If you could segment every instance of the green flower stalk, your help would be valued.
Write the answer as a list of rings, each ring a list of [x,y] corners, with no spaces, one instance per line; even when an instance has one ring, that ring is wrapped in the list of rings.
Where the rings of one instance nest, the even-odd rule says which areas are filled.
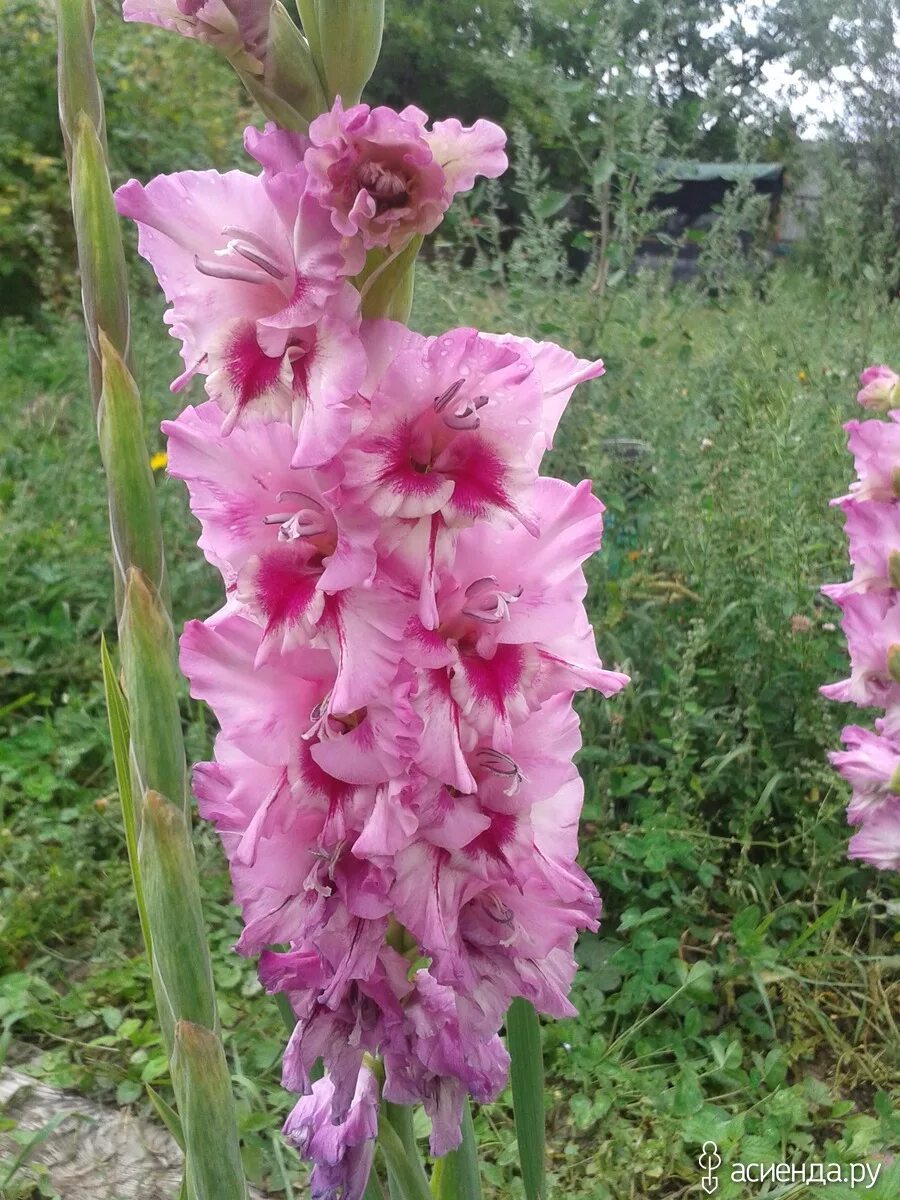
[[[143,432],[140,397],[129,366],[130,332],[124,253],[106,165],[103,105],[92,57],[94,14],[90,0],[58,0],[60,118],[68,157],[88,347],[91,392],[107,483],[119,634],[122,650],[121,689],[103,645],[103,663],[118,784],[138,910],[151,965],[158,1010],[171,1065],[178,1112],[170,1117],[186,1155],[185,1196],[190,1200],[244,1200],[246,1193],[233,1099],[219,1031],[208,946],[201,913],[199,884],[190,833],[186,766],[178,704],[178,678],[159,515]]]

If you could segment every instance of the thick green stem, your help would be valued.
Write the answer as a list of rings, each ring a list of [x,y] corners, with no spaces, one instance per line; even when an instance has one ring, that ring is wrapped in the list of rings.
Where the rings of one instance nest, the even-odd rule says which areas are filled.
[[[481,1200],[482,1195],[476,1142],[470,1104],[467,1098],[464,1103],[462,1123],[462,1142],[458,1148],[437,1161],[431,1183],[431,1189],[436,1200]]]
[[[412,1109],[384,1102],[378,1121],[378,1141],[387,1166],[392,1200],[433,1200],[425,1172],[416,1145],[412,1127]]]

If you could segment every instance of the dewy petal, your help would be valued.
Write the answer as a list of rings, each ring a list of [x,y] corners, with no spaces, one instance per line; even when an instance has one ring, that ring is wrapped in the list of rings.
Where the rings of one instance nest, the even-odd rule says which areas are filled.
[[[261,178],[244,172],[191,171],[155,177],[145,186],[132,179],[117,190],[115,196],[117,212],[136,221],[139,231],[138,246],[140,254],[149,261],[172,307],[165,316],[173,335],[183,342],[182,356],[189,367],[206,355],[221,326],[234,321],[246,321],[279,309],[285,298],[274,279],[253,284],[238,279],[224,280],[202,274],[195,260],[213,260],[229,239],[222,233],[225,226],[241,227],[270,241],[276,240],[287,262],[290,257],[290,242],[275,217]]]
[[[320,466],[328,462],[343,449],[352,431],[353,415],[350,403],[365,376],[367,366],[365,352],[354,325],[341,315],[326,315],[320,319],[315,328],[315,339],[302,364],[303,376],[299,386],[306,393],[298,426],[298,440],[292,463],[294,467]]]
[[[604,361],[581,359],[568,350],[550,342],[540,342],[507,334],[502,335],[484,334],[485,337],[514,344],[531,359],[534,369],[534,376],[541,386],[543,397],[540,420],[540,427],[545,439],[545,448],[550,448],[560,420],[575,388],[579,384],[602,376],[605,372]]]

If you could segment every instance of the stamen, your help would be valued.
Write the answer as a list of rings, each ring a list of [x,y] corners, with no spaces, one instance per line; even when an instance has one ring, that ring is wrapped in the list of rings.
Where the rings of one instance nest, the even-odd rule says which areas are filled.
[[[439,396],[434,399],[434,411],[439,414],[457,395],[465,382],[464,378],[459,378],[452,384]]]
[[[316,500],[299,491],[286,490],[278,493],[276,499],[280,501],[289,496],[296,496],[308,503],[311,507],[302,507],[296,510],[272,514],[262,518],[265,525],[281,525],[278,536],[279,541],[291,541],[303,538],[312,538],[328,532],[328,524],[324,507]]]
[[[495,894],[491,893],[485,898],[489,916],[499,923],[511,926],[514,920],[514,915],[512,910],[501,902]],[[492,905],[495,911],[489,910]]]
[[[465,593],[467,603],[462,610],[463,615],[488,623],[498,623],[509,617],[509,606],[522,596],[523,590],[521,584],[512,592],[501,591],[497,585],[497,577],[489,576],[475,581],[468,586]]]
[[[475,757],[484,768],[494,774],[512,781],[510,787],[506,789],[504,794],[512,796],[517,793],[523,781],[523,776],[517,764],[510,756],[491,747],[480,747],[476,753]]]
[[[201,260],[198,255],[194,255],[194,264],[197,271],[204,275],[214,278],[258,284],[268,282],[267,275],[258,271],[235,264],[218,263],[208,260]]]
[[[222,236],[237,239],[253,248],[272,262],[277,262],[279,258],[278,251],[261,235],[241,227],[228,225],[222,228]]]
[[[286,273],[271,260],[256,251],[250,246],[240,240],[233,240],[228,243],[225,252],[235,252],[252,263],[259,267],[273,278],[279,281],[286,278]],[[221,251],[216,253],[225,253]]]
[[[443,421],[448,427],[456,431],[471,430],[477,429],[480,425],[480,418],[476,415],[477,411],[487,403],[489,398],[485,395],[481,395],[470,401],[463,408],[443,415]]]

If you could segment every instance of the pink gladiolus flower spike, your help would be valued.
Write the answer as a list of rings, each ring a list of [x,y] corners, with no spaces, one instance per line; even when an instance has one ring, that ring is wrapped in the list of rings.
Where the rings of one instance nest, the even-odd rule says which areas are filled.
[[[548,1016],[570,1016],[577,932],[598,928],[600,897],[575,860],[583,787],[573,760],[581,741],[572,695],[587,686],[611,697],[627,678],[602,666],[586,613],[584,563],[600,546],[603,507],[584,481],[576,487],[537,474],[574,387],[603,373],[603,362],[582,359],[555,345],[465,328],[426,338],[391,320],[360,320],[360,296],[351,283],[370,247],[386,256],[437,225],[455,193],[505,168],[504,135],[488,122],[439,121],[431,130],[419,109],[343,108],[339,100],[303,136],[270,128],[245,138],[264,174],[189,172],[119,189],[118,208],[138,222],[140,252],[152,262],[172,306],[167,319],[182,342],[186,368],[175,387],[202,371],[210,400],[166,423],[169,474],[186,482],[204,553],[222,574],[226,602],[212,617],[185,625],[180,658],[193,696],[209,703],[219,724],[214,760],[193,770],[199,809],[220,836],[244,926],[236,950],[258,957],[263,987],[284,994],[297,1020],[283,1060],[283,1085],[300,1094],[283,1134],[311,1163],[312,1200],[361,1200],[370,1170],[379,1101],[425,1105],[436,1157],[458,1146],[465,1096],[489,1103],[504,1087],[509,1059],[498,1034],[512,998],[520,995]],[[854,644],[852,679],[839,687],[859,701],[894,696],[888,660],[897,618],[877,577],[892,539],[893,512],[859,522],[859,595],[839,596]],[[894,798],[883,793],[895,735],[886,725],[873,746],[849,739],[841,767],[855,781],[860,807],[886,818]],[[873,485],[885,505],[886,446],[867,447]]]
[[[864,407],[880,413],[890,412],[891,420],[850,421],[845,427],[858,476],[848,495],[833,502],[844,510],[854,577],[849,582],[825,586],[821,590],[842,608],[842,628],[847,638],[852,673],[848,679],[819,689],[829,698],[884,708],[884,716],[875,721],[875,733],[858,726],[847,726],[841,735],[846,749],[829,755],[832,763],[853,788],[846,819],[862,826],[849,842],[849,855],[881,869],[900,870],[900,609],[900,424],[895,406],[900,402],[900,378],[887,366],[871,366],[861,373],[857,400]]]

